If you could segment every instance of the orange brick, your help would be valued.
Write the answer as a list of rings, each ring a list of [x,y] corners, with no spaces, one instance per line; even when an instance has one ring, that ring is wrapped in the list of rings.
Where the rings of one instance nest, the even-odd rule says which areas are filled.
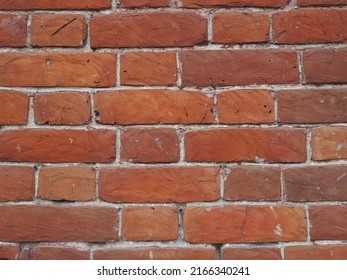
[[[25,47],[26,43],[27,20],[27,16],[22,15],[8,14],[0,14],[0,47]],[[1,2],[0,7],[1,9]]]
[[[18,125],[27,123],[28,118],[29,104],[29,96],[24,93],[19,92],[15,91],[0,91],[0,112],[1,110],[0,119],[0,125],[13,125],[17,124]]]

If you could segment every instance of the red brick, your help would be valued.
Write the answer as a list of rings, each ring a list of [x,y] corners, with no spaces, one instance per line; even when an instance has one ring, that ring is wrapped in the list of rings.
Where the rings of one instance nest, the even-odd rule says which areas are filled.
[[[170,5],[170,0],[120,0],[121,7],[128,8],[147,7],[166,7]]]
[[[0,201],[28,201],[33,199],[35,190],[34,189],[34,172],[33,168],[29,167],[15,166],[0,166]]]
[[[21,242],[38,241],[78,241],[99,242],[116,241],[118,238],[117,226],[118,228],[118,213],[117,209],[108,207],[79,207],[81,206],[65,207],[37,206],[22,206],[0,206],[1,215],[0,222],[0,239],[4,241],[17,241]]]
[[[126,90],[122,91],[118,91],[100,92],[95,95],[95,109],[98,113],[98,121],[103,124],[120,124],[124,125],[135,124],[173,124],[177,123],[182,124],[209,123],[214,123],[213,108],[213,99],[198,91],[155,90]]]
[[[285,5],[288,1],[289,0],[241,0],[243,1],[237,0],[179,0],[179,5],[183,7],[193,8],[210,7],[242,7],[246,6],[253,7],[281,7]]]
[[[299,82],[299,76],[297,66],[297,56],[294,52],[274,50],[212,50],[202,51],[180,51],[180,58],[182,65],[182,82],[184,86],[196,86],[200,87],[215,86],[231,86],[261,84],[291,84]]]
[[[188,242],[193,243],[234,243],[257,242],[303,241],[307,239],[305,209],[301,207],[276,206],[272,207],[252,206],[225,206],[221,207],[188,207],[184,209],[183,214],[184,239]]]
[[[336,206],[311,206],[309,209],[309,215],[311,223],[310,235],[312,240],[347,240],[347,222],[346,218],[347,214],[347,205],[338,205]]]
[[[0,260],[4,259],[9,260],[15,260],[19,254],[19,249],[21,249],[17,246],[9,245],[0,245]]]
[[[241,201],[239,200],[258,201],[275,201],[280,199],[281,194],[281,190],[280,169],[278,168],[255,166],[234,166],[236,167],[231,167],[230,172],[224,184],[224,200]]]
[[[131,53],[126,53],[121,56],[121,63],[120,78],[121,84],[126,85],[158,85],[167,86],[172,85],[176,83],[177,77],[176,54],[172,52],[129,52]]]
[[[284,170],[283,180],[284,180],[286,198],[290,201],[347,201],[347,166],[340,166],[310,166],[291,168]]]
[[[347,122],[347,89],[321,89],[315,90],[307,89],[301,90],[284,90],[279,92],[278,97],[278,110],[280,122],[285,123],[330,123]]]
[[[36,260],[88,260],[89,258],[89,252],[86,250],[74,248],[64,247],[42,246],[38,247],[33,250],[33,259]]]
[[[241,43],[264,42],[268,41],[269,32],[270,24],[270,19],[268,15],[259,13],[251,13],[245,12],[241,13],[233,12],[218,12],[214,14],[213,23],[213,42],[226,44],[231,43]]]
[[[72,10],[76,9],[79,10],[83,9],[90,10],[96,10],[103,9],[111,7],[111,0],[97,0],[99,1],[91,0],[68,0],[70,1],[62,0],[53,0],[55,1],[47,0],[9,0],[5,1],[0,1],[0,9],[3,10],[56,10],[54,9],[61,10],[59,9]]]
[[[36,14],[32,16],[31,31],[31,43],[33,46],[46,47],[78,47],[83,46],[86,38],[86,22],[84,16],[80,15],[72,14],[68,15],[44,14]]]
[[[176,202],[181,203],[197,201],[214,201],[220,199],[219,180],[219,167],[205,167],[172,167],[134,168],[118,168],[114,169],[108,168],[104,168],[100,170],[99,184],[99,195],[102,200],[113,202],[132,202],[136,203],[143,202],[163,203]]]
[[[313,150],[313,154],[312,158],[319,161],[324,160],[347,159],[347,127],[340,127],[334,126],[336,127],[327,127],[315,128],[313,131],[313,138],[312,142]]]
[[[233,124],[258,123],[270,123],[275,121],[274,100],[271,91],[265,90],[233,90],[220,93],[217,95],[217,99],[219,119],[220,123]]]
[[[295,11],[288,11],[277,13],[273,15],[273,22],[274,38],[275,42],[285,44],[307,44],[314,43],[337,42],[347,42],[347,30],[345,27],[347,24],[347,11],[343,10],[297,10]]]
[[[214,129],[190,131],[186,132],[184,137],[185,149],[185,158],[187,161],[220,162],[248,161],[285,162],[303,162],[306,158],[306,135],[305,130],[299,129],[280,129],[238,128],[227,128],[223,129]]]
[[[47,94],[37,94],[34,99],[34,106],[35,122],[38,124],[61,125],[74,125],[85,124],[89,122],[91,117],[90,98],[88,94],[81,93],[75,92],[57,92],[59,93]]]
[[[279,248],[223,248],[222,253],[222,259],[225,260],[281,260],[281,253]]]
[[[14,91],[0,91],[0,125],[5,125],[26,124],[28,119],[29,101],[29,96],[23,93]]]
[[[88,131],[80,130],[70,130],[26,129],[24,130],[12,130],[0,132],[0,141],[2,144],[0,147],[0,160],[14,162],[110,162],[114,160],[115,156],[115,133],[111,130],[92,130]]]
[[[27,16],[22,15],[6,14],[0,14],[0,47],[25,47],[26,43],[27,20]],[[0,5],[1,7],[1,2]]]
[[[215,259],[215,250],[213,249],[198,248],[174,247],[168,247],[164,248],[156,247],[137,247],[133,248],[122,248],[112,249],[98,250],[94,252],[94,259],[99,260],[211,260]]]
[[[91,21],[90,31],[91,31],[91,48],[110,47],[166,47],[175,46],[179,47],[188,46],[192,46],[204,43],[207,39],[207,23],[206,19],[194,12],[162,12],[158,13],[116,13],[109,15],[103,15],[95,16]]]
[[[178,220],[177,209],[174,207],[167,207],[160,206],[156,207],[134,207],[124,208],[122,212],[122,228],[121,232],[123,239],[128,240],[156,241],[161,240],[161,241],[168,240],[176,240],[178,236]]]
[[[53,87],[57,86],[84,87],[105,87],[115,85],[116,75],[116,61],[115,54],[107,53],[2,53],[0,56],[0,68],[4,70],[0,76],[0,86],[15,86]]]
[[[285,254],[285,259],[292,260],[347,260],[347,245],[314,245],[312,246],[294,246],[286,247],[284,252]]]
[[[130,128],[122,132],[121,137],[121,160],[139,163],[143,163],[160,162],[164,163],[177,162],[180,154],[177,134],[176,129],[170,128],[154,128],[150,129]]]
[[[82,201],[87,201],[92,200],[95,196],[95,173],[93,168],[78,166],[70,166],[68,167],[44,167],[40,169],[39,176],[39,185],[38,194],[41,199],[53,200]]]
[[[303,58],[303,67],[304,71],[305,79],[307,83],[341,83],[347,82],[347,47],[342,49],[315,49],[304,51]]]
[[[347,4],[347,0],[297,0],[297,5],[300,6],[323,6],[336,5],[340,5]]]

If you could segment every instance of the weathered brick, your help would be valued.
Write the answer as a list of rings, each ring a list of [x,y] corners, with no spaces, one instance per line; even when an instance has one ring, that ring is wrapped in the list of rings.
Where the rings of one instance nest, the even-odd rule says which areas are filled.
[[[94,17],[91,21],[90,32],[92,48],[109,47],[166,47],[175,46],[179,47],[188,46],[192,46],[204,43],[207,39],[207,22],[205,18],[193,12],[161,12],[159,13],[116,13],[109,15],[99,15]]]
[[[0,160],[12,162],[110,162],[114,160],[115,156],[115,132],[111,130],[106,130],[100,129],[87,131],[81,130],[63,130],[41,129],[27,129],[23,130],[8,130],[0,133]]]
[[[181,203],[197,201],[214,201],[220,198],[219,181],[219,168],[215,167],[172,167],[134,168],[103,168],[100,170],[99,185],[99,195],[102,200],[113,202],[132,202],[136,203],[145,202],[161,203],[176,202]]]
[[[278,110],[280,122],[285,123],[330,123],[347,122],[347,89],[305,89],[301,90],[287,90],[279,91],[278,96]]]
[[[270,129],[248,128],[226,128],[224,129],[214,129],[190,131],[186,132],[184,137],[185,151],[185,157],[186,161],[221,162],[248,161],[260,162],[258,161],[275,162],[301,162],[305,161],[306,155],[306,135],[305,130],[299,129]]]
[[[290,260],[347,260],[347,245],[314,245],[312,246],[289,246],[284,249],[285,259]]]
[[[0,201],[28,201],[33,199],[35,190],[34,189],[34,172],[33,168],[29,167],[15,166],[0,166]]]
[[[297,0],[297,5],[300,6],[321,6],[338,5],[342,5],[347,4],[347,0]]]
[[[329,206],[309,206],[309,214],[311,225],[310,234],[312,240],[347,240],[347,222],[346,218],[347,214],[347,205],[343,205]]]
[[[3,71],[0,76],[0,86],[14,86],[54,87],[59,86],[63,87],[67,86],[76,87],[104,87],[116,85],[116,59],[115,54],[107,53],[79,53],[0,53],[0,67]]]
[[[157,90],[125,90],[123,91],[118,91],[100,92],[95,95],[95,109],[98,114],[97,118],[100,123],[107,124],[120,124],[124,125],[135,124],[173,124],[178,123],[183,124],[206,123],[214,123],[213,108],[213,99],[198,91]]]
[[[264,42],[268,41],[269,32],[270,24],[270,19],[268,15],[259,13],[251,13],[245,12],[241,13],[233,12],[218,12],[214,14],[213,21],[213,42],[226,44],[233,43],[243,43]]]
[[[323,160],[346,159],[347,157],[347,127],[342,127],[335,126],[331,127],[322,127],[313,129],[312,144],[312,149],[313,153],[312,158],[319,161]]]
[[[81,248],[64,247],[42,246],[33,249],[33,260],[88,260],[89,258],[89,254],[88,250],[80,249]]]
[[[170,0],[120,0],[121,7],[128,8],[148,7],[166,7],[170,5]]]
[[[0,245],[0,259],[13,260],[17,259],[19,252],[19,246],[7,245]]]
[[[177,209],[174,207],[159,206],[157,207],[130,207],[122,209],[122,221],[121,232],[123,239],[128,240],[156,241],[161,240],[161,241],[168,240],[176,240],[178,236],[178,218]]]
[[[179,0],[179,6],[184,7],[192,8],[211,7],[242,7],[246,6],[253,7],[281,7],[285,5],[288,1],[289,0]]]
[[[53,200],[82,201],[92,200],[95,196],[95,173],[93,169],[94,168],[78,166],[71,166],[67,167],[44,167],[40,169],[39,176],[39,184],[38,194],[41,199]]]
[[[7,14],[0,14],[0,47],[23,47],[26,45],[27,17],[23,15]],[[0,5],[1,7],[1,2]]]
[[[220,123],[233,124],[256,123],[270,123],[275,121],[274,99],[272,95],[271,91],[265,90],[233,90],[220,93],[217,96],[218,111],[219,119]]]
[[[118,238],[118,213],[117,209],[108,207],[62,207],[40,206],[22,206],[0,206],[1,215],[0,222],[0,240],[7,241],[18,241],[22,242],[33,241],[80,241],[99,242],[116,241]]]
[[[281,253],[279,248],[232,248],[224,247],[222,250],[222,259],[225,260],[280,260],[281,258]]]
[[[173,162],[177,162],[179,159],[179,147],[176,129],[170,128],[155,128],[149,129],[135,128],[131,128],[123,131],[121,135],[121,145],[122,147],[120,156],[121,160],[139,163],[164,162],[168,163]]]
[[[270,50],[209,50],[203,51],[189,50],[180,52],[180,58],[182,65],[182,82],[184,86],[196,86],[200,87],[215,86],[231,86],[261,84],[291,84],[299,82],[299,78],[296,53],[288,51]]]
[[[242,200],[259,201],[275,201],[280,199],[281,193],[281,189],[280,170],[279,168],[256,166],[238,166],[230,168],[230,172],[224,184],[224,194],[223,199],[226,200],[238,201]]]
[[[66,15],[58,14],[60,15],[52,14],[36,14],[32,16],[31,31],[31,43],[33,46],[46,47],[78,47],[83,46],[86,38],[86,22],[84,16],[75,14]]]
[[[277,206],[272,207],[252,206],[225,206],[221,207],[188,207],[183,210],[183,218],[184,238],[187,242],[194,243],[234,243],[257,242],[305,241],[307,237],[305,208],[299,207]]]
[[[285,193],[287,200],[292,201],[347,201],[347,191],[346,187],[347,181],[347,166],[343,166],[309,166],[284,169],[283,177],[285,189]]]
[[[306,44],[315,43],[338,42],[347,42],[347,30],[345,27],[347,24],[347,10],[297,10],[295,11],[287,11],[274,14],[272,18],[273,22],[274,38],[275,42],[285,44]]]
[[[313,49],[304,51],[303,56],[303,67],[306,83],[342,83],[347,82],[347,48],[341,49]]]
[[[169,86],[176,83],[177,77],[176,54],[172,52],[130,52],[122,55],[120,62],[121,67],[120,74],[120,80],[122,85],[156,85]]]
[[[29,104],[29,96],[25,93],[14,91],[0,91],[0,125],[14,125],[18,124],[18,125],[27,123],[28,118]]]
[[[88,94],[81,93],[75,92],[57,92],[59,93],[39,94],[35,95],[34,102],[34,110],[35,122],[38,124],[61,125],[74,125],[85,124],[89,122],[91,117],[90,98]]]

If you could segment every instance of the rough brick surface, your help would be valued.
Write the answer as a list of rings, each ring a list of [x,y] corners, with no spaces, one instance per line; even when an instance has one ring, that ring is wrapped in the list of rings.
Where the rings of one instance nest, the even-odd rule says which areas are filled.
[[[243,1],[237,0],[179,0],[179,5],[190,8],[211,7],[237,7],[241,6],[241,7],[245,6],[254,7],[280,7],[284,5],[289,1],[287,0],[241,0]]]
[[[25,124],[28,118],[29,98],[27,94],[21,92],[13,91],[0,91],[0,110],[2,113],[0,116],[0,125],[8,125]]]
[[[0,47],[24,47],[26,43],[26,28],[27,18],[26,16],[10,14],[0,14]]]
[[[6,245],[0,245],[0,259],[10,260],[14,260],[18,258],[17,257],[19,253],[19,248],[18,246]]]
[[[281,254],[280,249],[276,248],[223,248],[222,253],[222,259],[225,260],[280,260],[281,258]]]
[[[60,247],[40,246],[42,247],[38,247],[33,250],[33,258],[31,259],[38,260],[88,260],[89,258],[89,253],[87,250],[65,247]]]
[[[166,7],[170,5],[170,0],[121,0],[119,1],[122,7],[128,8],[147,7]]]
[[[284,253],[285,255],[285,259],[292,260],[347,260],[347,245],[315,245],[313,246],[294,246],[286,247]]]

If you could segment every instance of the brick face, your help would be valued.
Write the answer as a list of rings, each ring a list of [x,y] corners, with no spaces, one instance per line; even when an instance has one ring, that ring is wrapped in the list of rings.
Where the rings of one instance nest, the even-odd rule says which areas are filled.
[[[26,16],[10,14],[0,14],[0,47],[24,47],[26,43],[26,28],[27,18]]]
[[[21,92],[13,91],[0,91],[0,109],[2,113],[0,116],[0,125],[13,125],[18,124],[18,125],[26,123],[28,119],[29,97],[27,94]]]

